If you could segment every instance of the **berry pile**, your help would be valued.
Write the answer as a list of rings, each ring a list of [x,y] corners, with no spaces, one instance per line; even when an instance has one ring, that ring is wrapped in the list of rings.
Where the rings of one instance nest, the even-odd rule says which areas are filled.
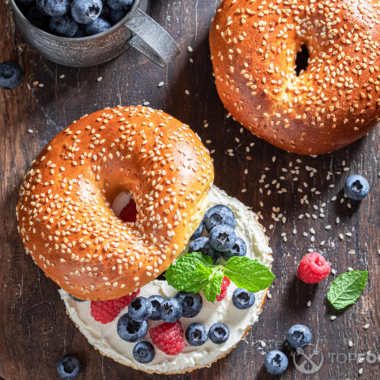
[[[18,6],[28,20],[35,26],[49,33],[62,37],[77,38],[94,35],[106,31],[121,20],[128,12],[132,8],[133,0],[15,0]]]
[[[236,226],[236,219],[232,210],[228,207],[224,205],[215,205],[206,211],[204,218],[200,225],[191,237],[190,240],[192,241],[189,247],[189,253],[194,252],[200,252],[211,257],[212,260],[215,265],[219,264],[222,256],[226,261],[234,256],[245,256],[247,252],[246,242],[237,236],[234,230]],[[209,237],[201,237],[204,227],[209,234]]]

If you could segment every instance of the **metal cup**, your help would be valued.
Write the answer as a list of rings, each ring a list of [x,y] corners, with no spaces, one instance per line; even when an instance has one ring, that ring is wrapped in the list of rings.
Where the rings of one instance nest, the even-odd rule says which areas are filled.
[[[77,67],[83,67],[97,65],[113,59],[120,55],[130,46],[136,49],[158,65],[164,68],[180,53],[180,49],[172,37],[150,17],[146,13],[150,4],[150,0],[135,0],[130,11],[122,20],[105,32],[92,36],[80,38],[64,38],[47,33],[31,24],[19,9],[14,0],[10,0],[14,13],[14,18],[16,25],[27,42],[44,57],[59,64]]]

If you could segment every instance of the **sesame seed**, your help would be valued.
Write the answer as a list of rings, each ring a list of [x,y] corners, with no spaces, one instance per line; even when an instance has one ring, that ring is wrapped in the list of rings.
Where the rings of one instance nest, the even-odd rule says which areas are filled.
[[[98,82],[102,81],[103,77],[98,77],[97,80]]]

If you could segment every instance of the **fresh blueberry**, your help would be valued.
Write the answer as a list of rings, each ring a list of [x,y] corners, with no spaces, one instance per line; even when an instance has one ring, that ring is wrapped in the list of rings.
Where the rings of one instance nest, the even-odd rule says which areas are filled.
[[[70,16],[66,15],[58,17],[51,17],[49,23],[49,27],[51,32],[59,36],[66,37],[73,37],[76,33],[78,29],[78,25]]]
[[[147,298],[143,297],[136,297],[136,298],[132,300],[128,307],[128,313],[129,315],[134,321],[141,322],[145,320],[149,317],[151,316],[153,308],[151,303]]]
[[[62,357],[57,363],[57,370],[60,377],[64,379],[71,379],[75,378],[78,374],[80,370],[80,363],[78,359],[74,356],[70,355],[69,355]]]
[[[190,236],[190,241],[192,241],[200,237],[202,233],[204,228],[204,224],[203,220],[202,220],[199,226],[195,231],[191,237]]]
[[[86,32],[88,36],[93,35],[101,33],[107,30],[111,27],[111,25],[108,21],[104,19],[99,17],[93,23],[89,24],[86,25]]]
[[[74,36],[72,37],[75,38],[79,38],[86,37],[87,35],[86,31],[85,30],[85,25],[79,24],[78,25],[78,29]]]
[[[133,0],[106,0],[107,3],[110,9],[114,11],[118,11],[122,10],[126,12],[130,10],[132,6],[133,2]]]
[[[146,320],[141,322],[134,321],[127,313],[122,315],[118,321],[117,326],[117,332],[120,338],[128,342],[132,343],[137,342],[144,338],[146,334],[148,329],[148,325]]]
[[[16,0],[16,3],[19,8],[24,11],[28,9],[32,6],[34,5],[35,1],[33,0]]]
[[[81,24],[88,24],[93,22],[100,16],[103,6],[102,0],[73,0],[71,7],[71,14],[74,20]]]
[[[212,247],[216,250],[220,252],[225,252],[231,250],[235,244],[237,239],[237,236],[234,230],[230,226],[226,225],[220,225],[213,228],[210,233],[209,240]]]
[[[288,341],[292,347],[297,348],[301,348],[306,346],[310,344],[312,338],[312,334],[309,328],[303,325],[293,325],[289,330],[287,336]]]
[[[124,11],[123,10],[119,11],[111,11],[109,15],[109,20],[112,26],[116,24],[121,20],[124,18],[127,13],[127,12]]]
[[[190,244],[188,252],[190,253],[193,252],[201,252],[202,254],[209,255],[215,265],[219,264],[219,263],[221,259],[221,252],[216,251],[211,245],[209,241],[209,238],[205,237],[199,237]]]
[[[238,237],[236,241],[234,246],[228,251],[222,253],[224,259],[227,261],[232,257],[235,256],[242,257],[240,256],[245,256],[247,252],[247,246],[244,240]]]
[[[286,356],[283,352],[276,350],[274,350],[269,352],[266,356],[265,361],[265,366],[268,372],[273,375],[279,375],[283,373],[286,369],[288,365],[288,360]]]
[[[175,298],[171,298],[163,301],[160,306],[159,309],[161,319],[165,321],[166,322],[172,323],[178,321],[182,315],[182,307],[180,302]]]
[[[73,299],[74,301],[79,302],[84,302],[87,300],[79,299],[75,297],[70,294],[69,293],[69,297]]]
[[[143,341],[136,344],[133,349],[133,356],[136,361],[144,364],[149,363],[154,360],[155,354],[155,350],[152,344],[148,342],[144,341]]]
[[[363,177],[359,175],[351,175],[347,180],[344,187],[344,191],[348,198],[355,201],[359,201],[363,199],[368,193],[370,188],[369,185],[368,181]]]
[[[151,320],[152,320],[156,321],[161,319],[159,308],[161,304],[165,299],[164,297],[158,295],[155,295],[151,296],[147,299],[151,302],[152,308],[152,313],[149,318]]]
[[[42,29],[46,29],[48,25],[49,21],[49,16],[43,14],[36,6],[32,6],[26,13],[26,17],[30,23],[38,28]]]
[[[71,0],[36,0],[36,4],[38,9],[44,14],[54,17],[62,16],[68,12],[70,8],[71,2]]]
[[[99,17],[102,17],[104,19],[108,19],[110,14],[110,8],[106,5],[105,5],[103,1],[103,5],[102,10]]]
[[[226,342],[229,337],[229,329],[225,324],[221,323],[214,323],[216,324],[212,325],[209,331],[208,335],[211,341],[216,344],[221,344],[225,342]]]
[[[204,344],[206,342],[207,338],[207,331],[204,325],[203,325],[199,323],[192,323],[187,329],[185,335],[188,342],[191,346],[200,346]]]
[[[20,85],[22,77],[22,73],[21,69],[19,65],[13,62],[8,61],[0,64],[0,87],[4,89],[9,90],[13,89]]]
[[[198,315],[201,310],[203,305],[203,301],[201,295],[198,293],[188,293],[183,291],[179,291],[175,296],[175,297],[181,304],[183,310],[182,313],[182,317],[188,318],[192,318]]]
[[[236,220],[235,216],[233,212],[229,207],[222,205],[216,205],[207,210],[204,216],[204,223],[207,231],[209,232],[216,226],[224,224],[225,225],[229,225],[233,230],[236,226]]]
[[[246,289],[237,288],[234,292],[232,298],[233,305],[238,309],[247,309],[253,306],[255,302],[255,294],[247,291]]]

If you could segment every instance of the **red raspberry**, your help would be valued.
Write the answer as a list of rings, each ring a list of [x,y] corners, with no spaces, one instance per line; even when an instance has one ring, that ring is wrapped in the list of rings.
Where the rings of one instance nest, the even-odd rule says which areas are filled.
[[[128,204],[124,207],[120,213],[119,218],[124,222],[136,222],[137,216],[137,211],[136,204],[133,198],[132,198]]]
[[[302,258],[298,268],[298,277],[303,281],[310,284],[319,283],[327,277],[331,270],[330,265],[325,259],[325,258],[318,253],[314,252],[308,254]]]
[[[184,338],[184,332],[180,322],[178,321],[174,323],[164,323],[156,327],[150,329],[149,332],[153,343],[162,351],[168,355],[175,355],[179,354],[185,345]]]
[[[105,301],[91,301],[91,314],[93,318],[97,321],[103,323],[101,324],[106,324],[112,322],[118,315],[122,309],[129,305],[132,300],[138,296],[140,289],[130,295],[127,295],[117,299]]]
[[[231,282],[231,281],[228,277],[224,276],[223,281],[222,279],[221,292],[220,294],[216,296],[216,300],[219,301],[223,300],[225,297],[227,293],[227,289]]]

